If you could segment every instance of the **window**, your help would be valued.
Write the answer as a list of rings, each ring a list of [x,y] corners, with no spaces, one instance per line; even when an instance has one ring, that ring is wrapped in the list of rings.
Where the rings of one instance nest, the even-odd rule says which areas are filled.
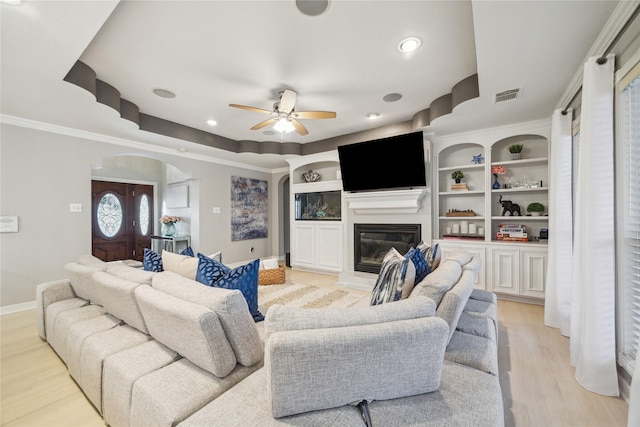
[[[149,202],[149,197],[144,193],[140,199],[139,213],[139,217],[138,219],[140,227],[140,234],[146,237],[149,233],[150,207]]]
[[[630,69],[622,68],[618,84],[618,118],[616,171],[617,175],[617,199],[618,227],[617,231],[618,249],[618,290],[620,303],[619,362],[623,368],[632,374],[640,338],[640,167],[640,96],[640,63],[637,58],[633,61],[636,65]]]
[[[117,196],[112,193],[106,193],[101,199],[98,205],[97,214],[98,225],[101,232],[107,237],[114,237],[120,230],[123,218],[123,212],[121,204]]]

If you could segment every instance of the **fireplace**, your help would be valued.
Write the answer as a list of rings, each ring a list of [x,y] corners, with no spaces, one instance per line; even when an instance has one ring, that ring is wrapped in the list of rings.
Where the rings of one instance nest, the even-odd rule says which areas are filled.
[[[415,247],[420,241],[421,237],[421,224],[354,224],[354,270],[364,272],[379,273],[383,259],[389,250],[393,247],[401,254],[405,254],[411,247]]]

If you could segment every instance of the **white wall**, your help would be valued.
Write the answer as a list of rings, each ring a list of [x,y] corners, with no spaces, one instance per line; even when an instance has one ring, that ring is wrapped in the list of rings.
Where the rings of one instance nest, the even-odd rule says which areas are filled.
[[[269,238],[231,242],[230,219],[230,177],[234,175],[269,181],[270,203],[277,201],[277,187],[269,173],[175,156],[167,156],[81,138],[2,124],[0,146],[0,216],[19,216],[19,233],[0,233],[0,306],[4,307],[34,301],[36,284],[65,277],[64,264],[91,250],[91,189],[92,167],[103,166],[105,159],[124,155],[145,156],[172,164],[190,178],[191,219],[190,228],[194,250],[208,254],[222,249],[225,262],[235,262],[273,255],[272,240],[278,233],[276,209],[270,209]],[[158,171],[138,169],[123,177],[134,180],[153,180]],[[69,203],[82,203],[82,213],[69,213]],[[110,175],[118,168],[108,161],[104,173]],[[212,210],[214,206],[222,208],[222,214],[213,214]],[[134,161],[121,159],[124,164]],[[164,188],[159,188],[160,195],[164,194]],[[93,174],[101,175],[99,169]],[[158,177],[163,187],[162,177]]]

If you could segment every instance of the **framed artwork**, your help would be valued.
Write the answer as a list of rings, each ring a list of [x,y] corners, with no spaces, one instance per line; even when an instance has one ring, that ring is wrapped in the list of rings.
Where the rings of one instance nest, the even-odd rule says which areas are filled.
[[[268,181],[232,176],[231,181],[231,241],[265,238],[268,236]]]
[[[167,192],[167,208],[178,208],[189,207],[189,189],[188,185],[184,184],[185,185],[180,185],[168,187]]]

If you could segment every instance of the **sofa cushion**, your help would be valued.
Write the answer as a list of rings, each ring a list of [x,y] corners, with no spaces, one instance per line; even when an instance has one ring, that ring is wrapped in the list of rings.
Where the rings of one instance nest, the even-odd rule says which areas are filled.
[[[143,258],[143,267],[145,271],[159,272],[163,271],[162,256],[156,252],[148,248],[145,248]]]
[[[208,403],[224,393],[263,365],[259,364],[252,367],[237,366],[232,373],[223,378],[219,378],[197,367],[186,358],[182,358],[162,368],[141,377],[133,384],[130,419],[130,426],[143,427],[175,426]],[[217,425],[225,421],[230,414],[226,414],[217,419],[210,419],[204,425]],[[251,411],[251,407],[244,407],[243,411]]]
[[[259,258],[246,264],[232,269],[215,260],[198,253],[199,260],[196,280],[206,285],[226,289],[235,289],[240,290],[246,300],[251,314],[256,322],[264,320],[264,317],[258,308],[258,282]]]
[[[286,331],[274,333],[268,338],[265,348],[265,367],[267,375],[267,391],[271,399],[271,411],[275,418],[311,411],[333,408],[364,400],[384,400],[430,392],[439,389],[444,351],[448,336],[448,327],[442,319],[434,316],[408,320],[337,328],[315,329],[311,331]],[[413,357],[411,363],[389,363],[405,359],[408,354],[420,356]]]
[[[432,300],[425,297],[395,301],[394,303],[363,307],[319,308],[298,308],[277,304],[270,306],[265,319],[265,333],[267,338],[274,333],[283,331],[346,327],[381,323],[425,317],[434,316],[435,312],[435,305]]]
[[[89,301],[79,298],[68,298],[47,305],[44,315],[45,336],[48,338],[53,336],[55,332],[55,325],[58,315],[65,311],[89,305]]]
[[[465,250],[457,249],[449,252],[445,258],[445,260],[452,260],[458,262],[462,266],[464,266],[470,262],[473,258],[473,254]]]
[[[115,276],[128,280],[142,284],[150,285],[155,272],[149,271],[142,269],[129,266],[123,263],[114,263],[108,265],[106,272]]]
[[[219,377],[224,377],[230,373],[236,365],[236,359],[231,347],[227,340],[217,315],[206,306],[189,302],[172,296],[149,287],[140,287],[134,292],[138,301],[151,335],[161,343],[180,354],[201,368]]]
[[[71,327],[80,322],[106,314],[105,309],[101,306],[91,304],[80,307],[60,312],[56,318],[52,333],[47,335],[48,341],[51,346],[65,363],[67,362],[67,350],[68,334]]]
[[[41,283],[36,286],[36,296],[37,328],[39,336],[43,339],[47,339],[46,328],[46,318],[49,305],[69,299],[75,299],[76,295],[73,289],[71,282],[67,279],[59,280]],[[89,302],[78,297],[77,300],[83,300],[85,305]]]
[[[92,334],[85,339],[81,350],[80,359],[80,374],[78,382],[85,394],[101,414],[102,412],[102,370],[104,361],[108,356],[144,343],[150,340],[150,336],[128,325],[124,324],[110,329]]]
[[[503,399],[498,378],[474,369],[444,360],[440,386],[437,391],[397,399],[374,401],[369,406],[374,426],[412,426],[431,427],[454,426],[493,427],[504,425]],[[336,408],[303,413],[278,419],[272,418],[268,397],[265,392],[267,379],[265,369],[261,369],[238,384],[230,391],[217,398],[178,425],[178,427],[199,427],[211,424],[213,419],[217,427],[257,426],[266,427],[301,427],[318,426],[329,427],[364,426],[361,414],[355,405],[346,405]]]
[[[445,355],[446,360],[464,365],[493,375],[498,376],[498,356],[496,343],[490,339],[480,336],[474,335],[459,331],[455,331],[447,347]]]
[[[91,335],[117,327],[123,324],[122,320],[116,318],[108,314],[78,322],[69,329],[67,340],[67,358],[66,362],[69,373],[78,383],[80,382],[82,349],[85,341]]]
[[[449,340],[451,337],[455,331],[460,316],[466,305],[474,286],[474,274],[470,271],[463,271],[461,278],[456,285],[445,294],[436,311],[436,316],[443,318],[448,323],[450,330]]]
[[[179,298],[195,303],[204,305],[215,311],[219,318],[227,338],[233,349],[239,363],[245,366],[251,366],[263,360],[263,346],[258,329],[249,311],[247,303],[240,291],[204,286],[202,284],[168,271],[156,275],[153,280],[152,286],[156,289]]]
[[[425,277],[423,281],[415,285],[410,297],[421,296],[425,296],[432,299],[438,307],[445,294],[455,285],[462,275],[462,268],[459,263],[452,261],[445,261],[440,264],[438,268]]]
[[[95,282],[97,293],[103,305],[107,312],[120,319],[129,325],[137,329],[146,334],[148,330],[137,302],[134,293],[135,289],[140,286],[148,286],[112,275],[105,272],[96,272],[93,276]]]
[[[475,255],[474,255],[469,262],[463,265],[463,269],[473,271],[476,275],[479,273],[482,266],[482,262],[479,256]],[[487,292],[489,291],[484,291]]]
[[[405,258],[407,258],[412,262],[414,266],[416,271],[415,276],[414,283],[418,283],[422,281],[431,271],[431,269],[425,258],[423,252],[416,248],[412,248],[405,254]],[[408,295],[403,298],[409,297]]]
[[[140,377],[159,369],[177,360],[180,356],[154,339],[145,343],[109,356],[104,360],[103,373],[103,416],[107,425],[125,427],[130,426],[130,414],[133,385]]]
[[[77,262],[82,265],[101,268],[105,269],[107,264],[106,262],[96,257],[91,254],[84,254],[79,257]]]
[[[89,301],[94,304],[101,304],[99,297],[96,293],[95,286],[92,276],[95,272],[107,270],[107,265],[105,264],[101,267],[84,265],[79,263],[72,262],[64,265],[64,270],[72,285],[75,294],[79,297]]]
[[[391,248],[384,257],[381,268],[371,293],[370,305],[376,305],[399,300],[410,294],[414,284],[415,276],[415,268],[413,263],[399,253],[395,248]]]

